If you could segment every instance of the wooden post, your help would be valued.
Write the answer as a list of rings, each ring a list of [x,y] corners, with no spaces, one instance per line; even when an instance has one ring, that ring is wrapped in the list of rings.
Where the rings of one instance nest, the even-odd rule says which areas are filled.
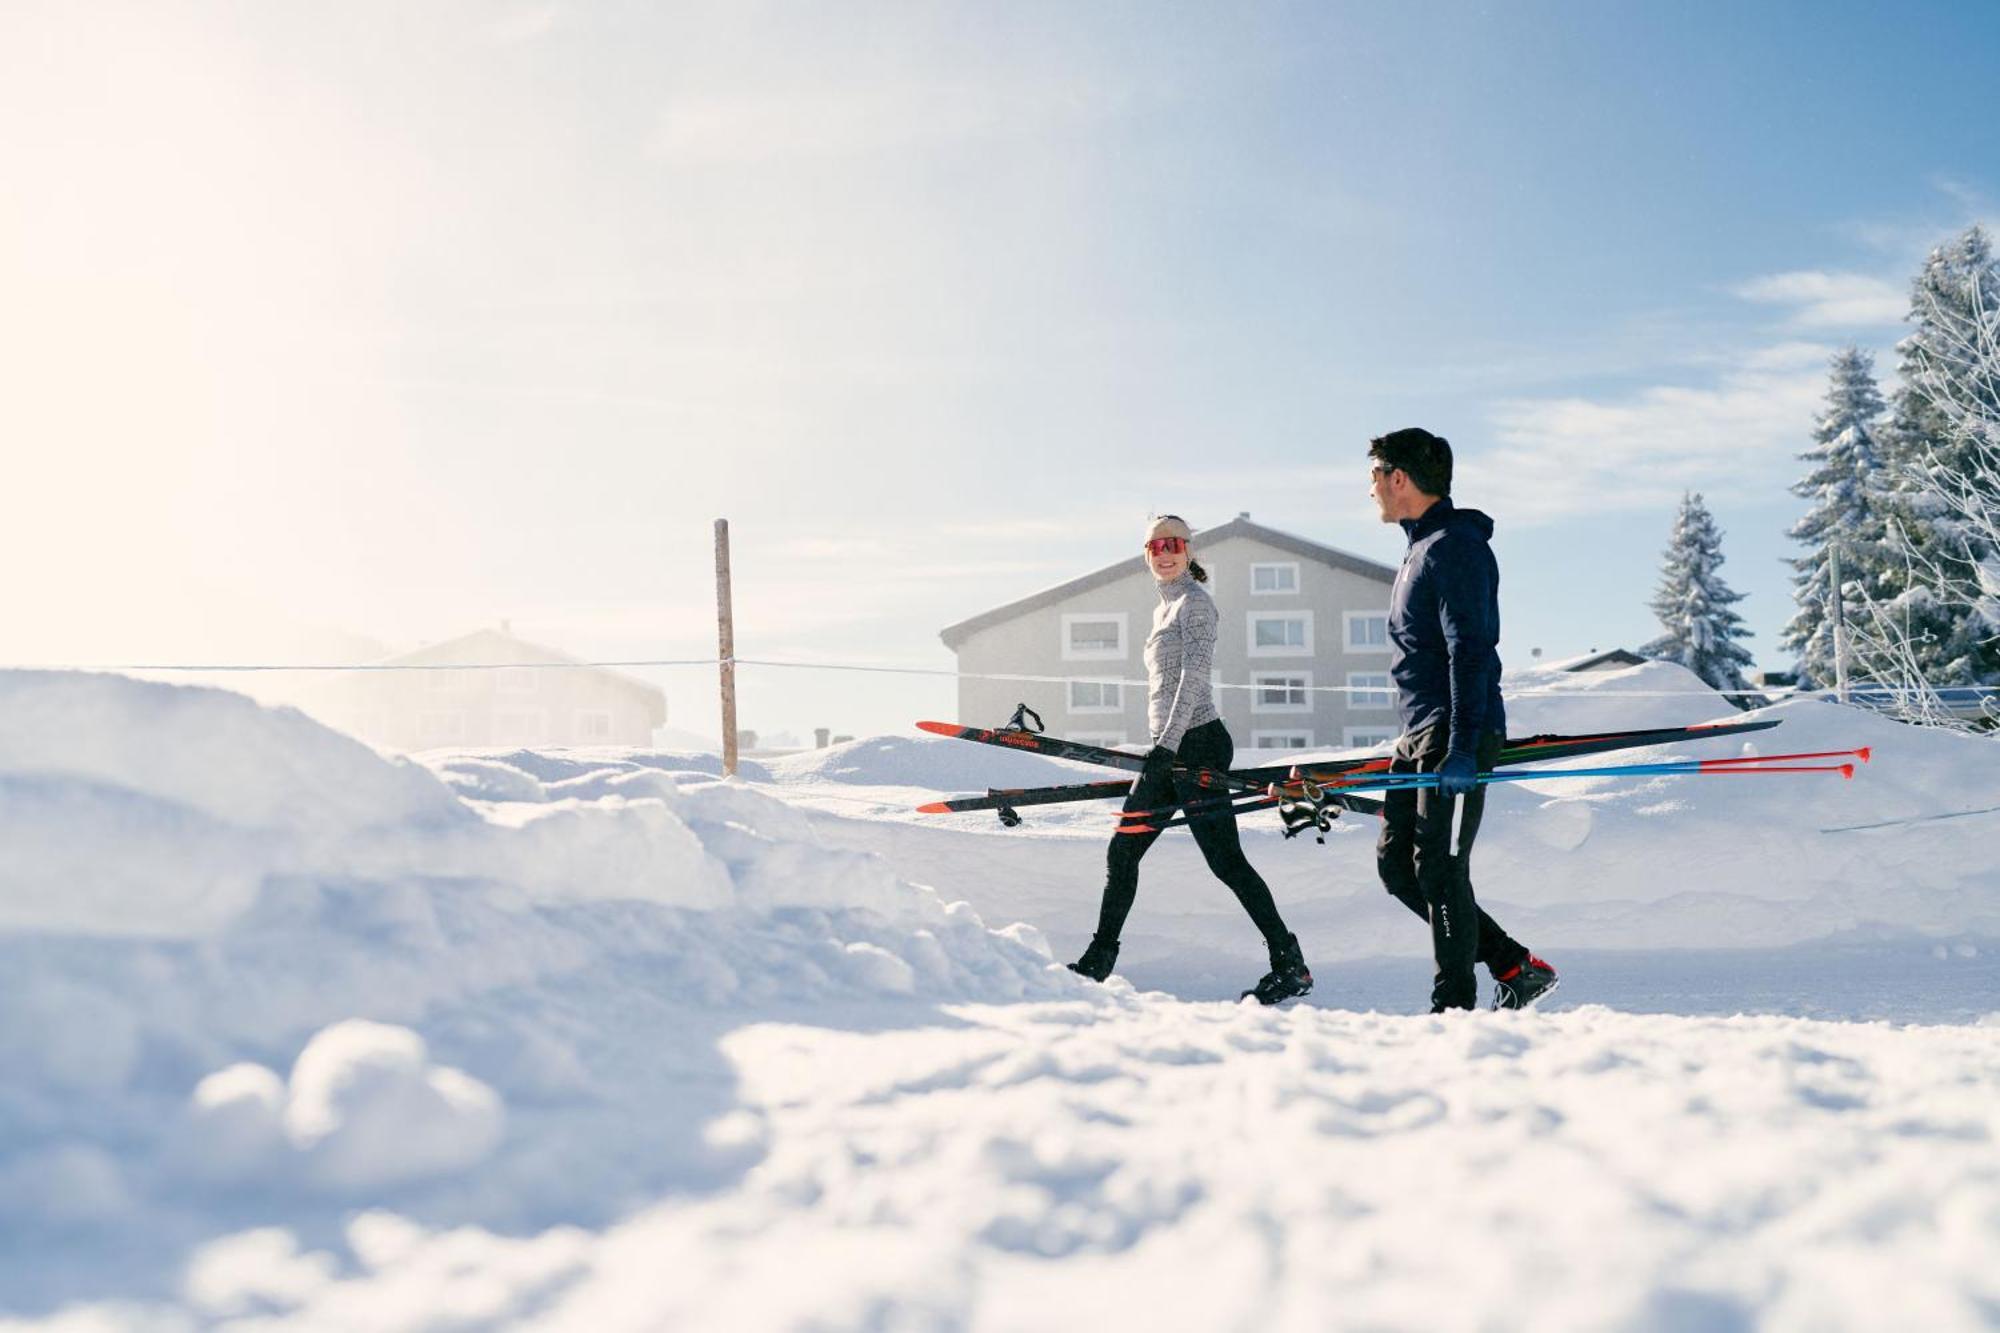
[[[1828,573],[1830,588],[1830,610],[1836,678],[1837,697],[1843,705],[1850,702],[1842,585],[1837,544],[1828,542]]]
[[[715,548],[719,649],[719,673],[721,700],[723,766],[724,776],[735,777],[738,763],[738,745],[728,520],[719,518],[715,523]]]

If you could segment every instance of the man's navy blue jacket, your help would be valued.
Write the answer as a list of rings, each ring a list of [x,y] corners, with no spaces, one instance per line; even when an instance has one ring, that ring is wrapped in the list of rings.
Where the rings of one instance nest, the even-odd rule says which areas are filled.
[[[1410,543],[1393,588],[1388,623],[1392,673],[1398,687],[1404,732],[1415,733],[1449,720],[1449,749],[1475,752],[1482,731],[1505,732],[1505,714],[1500,692],[1498,568],[1489,544],[1493,520],[1481,511],[1455,508],[1448,497],[1440,497],[1420,518],[1401,521]]]

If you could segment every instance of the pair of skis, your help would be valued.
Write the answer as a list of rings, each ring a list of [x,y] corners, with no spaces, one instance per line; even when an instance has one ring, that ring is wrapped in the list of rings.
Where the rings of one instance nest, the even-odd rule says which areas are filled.
[[[1122,812],[1118,833],[1141,834],[1179,826],[1217,810],[1248,811],[1276,806],[1289,826],[1294,816],[1287,809],[1302,800],[1317,805],[1329,800],[1352,801],[1351,791],[1385,792],[1439,786],[1438,774],[1371,772],[1325,782],[1306,779],[1275,785],[1264,795],[1240,794],[1181,802],[1159,810]],[[1478,773],[1474,779],[1479,785],[1588,777],[1617,777],[1836,773],[1851,780],[1855,763],[1810,763],[1802,761],[1833,759],[1871,760],[1869,747],[1859,749],[1606,766]]]
[[[1210,794],[1162,810],[1129,812],[1121,818],[1120,832],[1142,833],[1175,826],[1215,810],[1279,809],[1287,838],[1312,827],[1322,838],[1342,809],[1378,815],[1382,802],[1362,793],[1436,784],[1435,774],[1390,774],[1388,756],[1370,756],[1298,766],[1266,766],[1227,771],[1175,766],[1176,777]],[[1495,768],[1769,730],[1780,723],[1775,719],[1572,735],[1544,734],[1506,741]],[[996,730],[935,721],[918,722],[918,728],[934,734],[1095,765],[1137,771],[1144,769],[1144,756],[1053,736],[1025,726],[1017,709],[1016,723]],[[1008,828],[1021,823],[1018,807],[1120,797],[1129,793],[1130,781],[1121,779],[1036,788],[992,789],[986,795],[951,798],[917,807],[926,814],[993,809]],[[1837,768],[1789,769],[1767,767],[1782,760],[1819,756],[1747,756],[1739,760],[1686,761],[1693,765],[1637,766],[1616,771],[1631,773],[1641,767],[1665,767],[1675,772],[1762,771],[1825,771]],[[1517,774],[1483,773],[1481,781],[1588,775],[1584,770],[1544,770]]]

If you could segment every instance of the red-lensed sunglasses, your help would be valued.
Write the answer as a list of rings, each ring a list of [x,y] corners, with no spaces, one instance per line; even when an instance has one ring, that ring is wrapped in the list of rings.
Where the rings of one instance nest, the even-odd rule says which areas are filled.
[[[1150,539],[1145,543],[1145,548],[1150,555],[1157,555],[1163,552],[1179,554],[1186,549],[1186,540],[1179,537],[1170,536]]]

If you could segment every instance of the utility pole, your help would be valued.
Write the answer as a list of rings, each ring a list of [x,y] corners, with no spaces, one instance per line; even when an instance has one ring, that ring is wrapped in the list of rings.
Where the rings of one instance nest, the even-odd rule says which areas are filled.
[[[1837,697],[1842,704],[1848,704],[1850,700],[1842,585],[1837,544],[1830,541],[1828,547],[1828,573],[1830,588],[1830,619],[1832,631]]]
[[[738,749],[730,562],[728,520],[718,519],[714,523],[719,649],[719,677],[721,701],[723,773],[727,777],[736,776],[738,761]]]

